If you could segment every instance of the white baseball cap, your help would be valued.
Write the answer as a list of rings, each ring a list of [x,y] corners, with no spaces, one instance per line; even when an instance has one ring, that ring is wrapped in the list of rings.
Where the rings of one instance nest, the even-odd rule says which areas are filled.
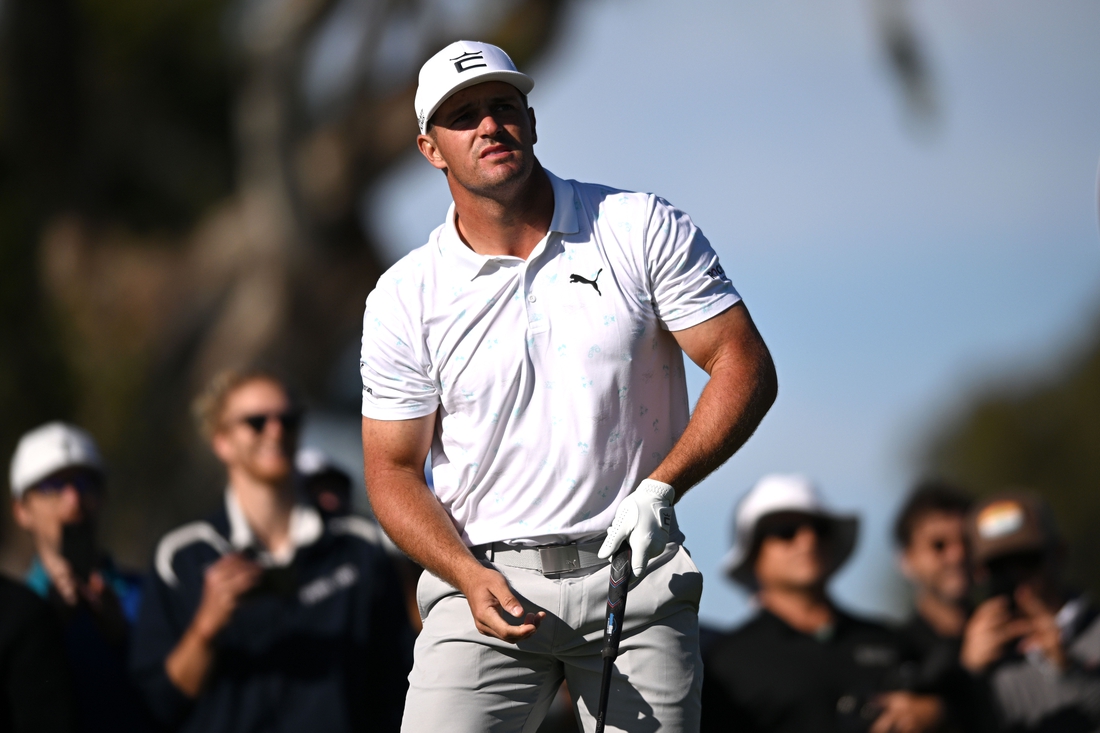
[[[23,435],[18,444],[10,466],[10,483],[13,496],[19,498],[31,487],[52,474],[63,469],[77,467],[87,468],[103,474],[105,467],[96,443],[87,432],[75,426],[58,421],[46,424]]]
[[[417,90],[414,103],[420,132],[425,134],[428,122],[436,110],[455,92],[476,84],[492,81],[502,81],[513,85],[524,95],[529,94],[535,84],[532,78],[519,72],[509,56],[501,49],[491,44],[469,41],[457,41],[447,46],[430,58],[420,69]]]
[[[761,478],[739,503],[735,513],[734,544],[722,565],[728,577],[749,588],[756,586],[753,564],[757,530],[762,519],[770,515],[783,512],[799,513],[828,521],[831,525],[830,542],[832,550],[829,574],[844,564],[855,547],[858,531],[858,516],[833,514],[827,509],[816,486],[803,475],[771,474]]]

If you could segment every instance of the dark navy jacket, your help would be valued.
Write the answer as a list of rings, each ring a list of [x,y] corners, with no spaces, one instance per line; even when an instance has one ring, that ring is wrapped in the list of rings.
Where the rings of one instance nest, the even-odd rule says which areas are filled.
[[[163,664],[193,619],[201,598],[204,570],[228,552],[247,550],[254,542],[235,502],[227,495],[226,509],[206,521],[188,524],[164,536],[159,545],[132,642],[131,669],[154,715],[169,728],[206,733],[390,731],[399,730],[411,660],[412,638],[397,572],[382,548],[378,527],[357,516],[323,521],[315,511],[299,504],[291,520],[291,536],[297,549],[290,564],[271,569],[259,588],[244,600],[218,638],[216,664],[197,700],[188,699],[169,681]],[[258,558],[261,564],[273,564],[262,551]]]
[[[128,634],[115,638],[101,627],[92,611],[83,602],[71,608],[59,596],[41,562],[36,558],[25,578],[27,585],[53,608],[61,623],[62,639],[73,682],[79,733],[113,733],[117,731],[141,733],[151,729],[140,698],[130,681],[127,671]],[[118,569],[110,558],[104,556],[95,568],[112,590],[128,627],[134,623],[142,598],[142,581],[139,575]]]

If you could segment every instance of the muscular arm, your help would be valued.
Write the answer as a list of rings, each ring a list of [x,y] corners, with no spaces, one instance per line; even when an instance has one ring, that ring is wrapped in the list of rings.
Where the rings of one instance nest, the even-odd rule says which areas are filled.
[[[777,377],[769,352],[743,304],[739,303],[723,313],[700,324],[673,334],[683,351],[710,376],[683,434],[666,457],[648,478],[672,485],[676,491],[676,500],[728,459],[752,434],[774,401],[777,393]]]
[[[471,553],[462,540],[450,517],[426,484],[422,469],[432,441],[435,419],[433,415],[407,420],[382,421],[364,417],[362,424],[365,481],[372,508],[379,522],[393,541],[415,561],[462,592],[469,602],[476,626],[481,633],[514,642],[533,634],[545,613],[526,613],[499,573],[482,565]],[[507,619],[502,612],[516,620]]]

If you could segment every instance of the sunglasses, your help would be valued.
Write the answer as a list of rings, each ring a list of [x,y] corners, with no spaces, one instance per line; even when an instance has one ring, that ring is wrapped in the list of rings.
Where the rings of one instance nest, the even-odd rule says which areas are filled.
[[[272,420],[278,421],[285,432],[294,432],[300,427],[302,420],[302,411],[287,411],[289,412],[246,415],[238,419],[237,422],[245,424],[251,428],[254,433],[258,435],[264,432],[268,422]]]
[[[98,491],[101,487],[101,482],[99,478],[90,474],[75,474],[70,476],[49,477],[35,484],[32,488],[40,492],[50,494],[56,494],[71,486],[81,495]]]
[[[807,527],[814,532],[818,539],[827,539],[831,530],[831,525],[826,521],[819,519],[813,519],[805,518],[779,523],[761,528],[760,533],[762,537],[773,537],[788,542],[793,541],[803,527]]]

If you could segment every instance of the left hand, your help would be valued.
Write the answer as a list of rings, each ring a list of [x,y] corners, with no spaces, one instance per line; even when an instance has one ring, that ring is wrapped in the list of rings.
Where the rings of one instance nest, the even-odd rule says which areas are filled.
[[[598,558],[609,559],[625,541],[629,543],[632,553],[632,568],[634,579],[640,579],[646,569],[649,560],[663,552],[668,541],[668,533],[673,515],[671,505],[676,493],[672,486],[652,479],[644,479],[634,492],[623,499],[617,511],[614,521],[607,531],[607,536],[598,553]]]
[[[942,701],[937,696],[916,694],[910,692],[898,691],[883,694],[876,700],[883,708],[870,729],[872,733],[922,733],[935,730],[943,722],[944,710]]]
[[[1056,620],[1055,614],[1051,612],[1030,587],[1023,585],[1016,590],[1015,597],[1018,609],[1029,624],[1030,630],[1019,642],[1020,651],[1024,653],[1035,651],[1041,653],[1056,669],[1065,670],[1067,661],[1062,642],[1061,630]]]

